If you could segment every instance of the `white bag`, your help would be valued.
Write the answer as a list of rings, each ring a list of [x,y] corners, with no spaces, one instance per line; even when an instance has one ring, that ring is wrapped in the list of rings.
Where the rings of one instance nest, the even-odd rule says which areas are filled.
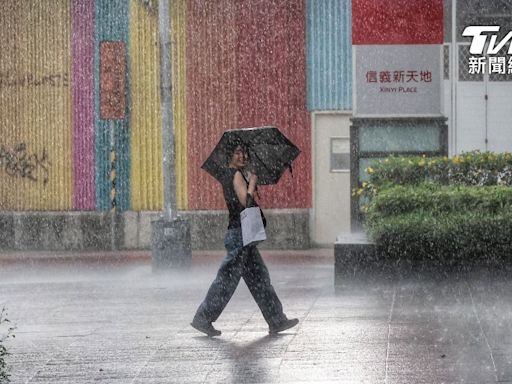
[[[266,240],[266,234],[261,215],[260,207],[251,207],[243,210],[240,215],[241,219],[242,236],[243,240],[243,247],[251,244],[256,244],[262,241]]]

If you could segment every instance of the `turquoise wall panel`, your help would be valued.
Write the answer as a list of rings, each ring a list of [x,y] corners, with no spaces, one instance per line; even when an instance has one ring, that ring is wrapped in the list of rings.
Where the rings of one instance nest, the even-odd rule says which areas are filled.
[[[128,112],[130,103],[129,96],[129,54],[128,50],[129,0],[96,0],[95,24],[96,28],[95,55],[95,99],[96,119],[95,123],[96,131],[96,209],[101,210],[110,210],[112,206],[111,151],[111,130],[114,129],[114,143],[116,151],[115,169],[116,173],[116,205],[118,209],[123,210],[129,209],[130,142],[129,127],[129,116]],[[126,57],[126,103],[127,107],[125,118],[121,120],[104,120],[100,118],[100,75],[99,71],[100,67],[99,47],[101,42],[106,40],[111,41],[125,41]]]
[[[351,12],[351,0],[307,0],[307,110],[352,110],[352,35]]]

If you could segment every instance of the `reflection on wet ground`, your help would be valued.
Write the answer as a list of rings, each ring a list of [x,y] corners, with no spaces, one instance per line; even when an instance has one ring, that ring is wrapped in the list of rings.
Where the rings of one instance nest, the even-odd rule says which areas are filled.
[[[7,342],[12,383],[303,383],[481,383],[512,382],[512,282],[505,273],[498,276],[473,272],[455,276],[434,275],[424,276],[365,278],[345,281],[335,290],[333,264],[322,259],[295,261],[290,256],[278,262],[270,257],[269,268],[273,282],[288,315],[301,319],[299,326],[275,337],[269,336],[267,326],[243,282],[215,326],[223,331],[221,337],[211,339],[203,336],[188,325],[216,272],[217,263],[196,263],[191,270],[154,275],[147,260],[105,265],[96,264],[3,265],[0,270],[0,306],[8,307],[9,317],[16,326],[15,337]]]

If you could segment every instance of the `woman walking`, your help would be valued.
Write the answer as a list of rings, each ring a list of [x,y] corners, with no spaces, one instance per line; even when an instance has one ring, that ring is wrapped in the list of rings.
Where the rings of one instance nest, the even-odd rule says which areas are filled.
[[[219,268],[216,278],[212,283],[205,298],[197,310],[191,325],[196,329],[210,336],[218,336],[222,333],[213,327],[212,322],[216,321],[226,306],[233,294],[241,278],[243,278],[269,326],[269,333],[274,334],[290,328],[298,324],[298,319],[288,319],[283,312],[282,305],[271,283],[268,271],[255,244],[243,247],[240,214],[247,206],[253,205],[257,182],[257,175],[252,174],[247,182],[243,174],[243,170],[247,162],[247,150],[241,141],[234,141],[227,147],[227,167],[222,182],[224,197],[229,213],[229,221],[228,228],[224,241],[227,253]]]

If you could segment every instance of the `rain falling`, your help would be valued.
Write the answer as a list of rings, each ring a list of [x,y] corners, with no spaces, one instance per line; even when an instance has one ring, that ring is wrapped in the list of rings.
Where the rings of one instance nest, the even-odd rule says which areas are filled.
[[[16,2],[0,0],[0,355],[0,383],[508,383],[512,383],[512,301],[511,297],[512,213],[512,0],[25,0]]]

